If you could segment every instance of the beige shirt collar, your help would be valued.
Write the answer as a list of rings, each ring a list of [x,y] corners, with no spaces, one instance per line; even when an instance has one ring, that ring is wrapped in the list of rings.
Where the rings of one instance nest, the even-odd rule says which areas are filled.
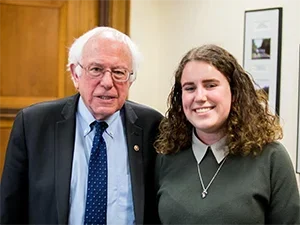
[[[228,155],[228,148],[226,145],[226,136],[225,136],[217,142],[211,145],[210,146],[212,150],[214,156],[218,164]],[[201,140],[199,140],[195,133],[196,132],[193,132],[192,141],[192,148],[193,152],[198,164],[200,163],[204,156],[206,152],[209,145],[204,144]]]

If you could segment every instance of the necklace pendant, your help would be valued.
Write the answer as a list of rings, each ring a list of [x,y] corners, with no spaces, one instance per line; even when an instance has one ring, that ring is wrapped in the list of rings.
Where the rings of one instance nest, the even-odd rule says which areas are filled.
[[[206,197],[207,193],[207,191],[205,190],[203,190],[202,194],[201,194],[203,199]]]

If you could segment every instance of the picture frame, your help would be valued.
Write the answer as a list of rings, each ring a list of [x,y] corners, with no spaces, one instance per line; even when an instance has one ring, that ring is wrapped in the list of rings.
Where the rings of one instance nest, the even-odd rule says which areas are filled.
[[[244,18],[244,47],[243,64],[244,68],[252,77],[258,90],[262,90],[267,95],[269,103],[270,111],[279,115],[280,100],[280,83],[281,61],[282,26],[282,7],[277,8],[273,8],[245,11]]]
[[[297,146],[296,163],[296,172],[299,173],[300,173],[300,44],[299,47],[299,68],[298,85],[298,105],[297,122],[298,120],[297,127]]]

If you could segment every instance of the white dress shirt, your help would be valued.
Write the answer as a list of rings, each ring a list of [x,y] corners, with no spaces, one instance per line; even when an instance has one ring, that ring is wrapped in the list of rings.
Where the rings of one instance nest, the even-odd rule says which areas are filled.
[[[126,137],[120,111],[118,111],[104,121],[109,125],[103,135],[107,148],[108,183],[107,224],[135,224],[131,184],[128,157]],[[74,225],[84,224],[85,209],[89,159],[92,147],[93,138],[95,133],[91,126],[95,119],[84,104],[82,99],[80,96],[76,118],[75,146],[74,148],[72,172],[70,188],[70,203],[69,224]]]

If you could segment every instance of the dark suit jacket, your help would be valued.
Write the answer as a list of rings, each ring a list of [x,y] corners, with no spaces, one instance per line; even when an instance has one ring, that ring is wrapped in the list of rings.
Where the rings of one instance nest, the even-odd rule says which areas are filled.
[[[77,106],[79,94],[64,99],[37,104],[24,109],[17,114],[12,130],[6,154],[6,160],[4,166],[1,184],[1,224],[64,224],[68,224],[69,208],[70,184],[74,144]],[[153,146],[153,142],[157,134],[158,128],[162,115],[153,109],[133,102],[127,101],[122,109],[124,113],[124,122],[127,139],[134,207],[136,223],[141,224],[157,223],[157,213],[154,189],[154,165],[156,154]],[[134,150],[135,145],[140,146],[139,151]]]

